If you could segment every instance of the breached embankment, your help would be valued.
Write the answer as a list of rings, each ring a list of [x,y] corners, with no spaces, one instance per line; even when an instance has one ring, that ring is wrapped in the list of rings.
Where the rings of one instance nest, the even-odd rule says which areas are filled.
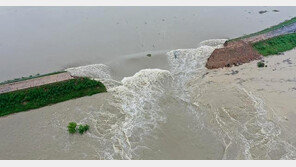
[[[253,49],[251,45],[245,42],[240,40],[241,41],[235,41],[228,44],[224,44],[225,47],[223,48],[218,49],[214,50],[214,51],[208,59],[206,66],[209,69],[219,68],[226,67],[237,66],[254,60],[258,60],[262,57],[261,56],[258,52]]]
[[[276,37],[289,34],[296,32],[296,25],[295,18],[292,19],[284,22],[272,27],[256,33],[248,35],[245,37],[240,37],[240,38],[227,41],[224,44],[224,48],[220,48],[215,50],[208,59],[206,66],[209,69],[221,68],[226,67],[236,66],[253,61],[254,60],[260,60],[263,56],[259,54],[257,50],[253,48],[253,45],[261,41],[264,41]]]
[[[225,40],[210,40],[202,42],[196,49],[180,49],[167,52],[169,70],[151,69],[144,69],[137,72],[132,76],[127,77],[108,88],[109,92],[72,100],[38,109],[34,112],[21,113],[3,118],[0,124],[7,128],[0,129],[0,133],[5,135],[0,136],[1,140],[0,147],[5,151],[0,151],[0,157],[6,159],[163,159],[295,159],[295,131],[290,127],[294,127],[296,118],[294,111],[295,105],[292,100],[295,96],[292,91],[295,79],[289,73],[295,71],[294,58],[289,55],[285,57],[278,56],[268,57],[270,68],[258,69],[253,67],[257,65],[253,62],[236,67],[217,70],[209,70],[204,67],[207,59],[215,49],[222,47]],[[86,76],[103,80],[113,80],[112,71],[107,65],[89,65],[70,69],[73,75]],[[71,121],[90,125],[90,130],[84,135],[69,135],[66,129],[67,124]]]

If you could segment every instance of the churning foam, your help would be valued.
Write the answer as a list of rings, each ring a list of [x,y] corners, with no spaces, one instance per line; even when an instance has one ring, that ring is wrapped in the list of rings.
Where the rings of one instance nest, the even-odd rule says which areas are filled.
[[[160,122],[165,122],[166,117],[159,106],[159,101],[167,96],[169,91],[170,91],[173,79],[169,71],[157,69],[145,69],[140,71],[131,77],[127,77],[122,80],[122,85],[114,88],[110,90],[114,96],[117,100],[117,105],[123,112],[125,116],[124,122],[117,127],[116,132],[116,136],[112,139],[121,141],[116,145],[117,150],[122,150],[120,153],[122,158],[132,158],[132,152],[138,149],[138,145],[132,145],[130,144],[122,145],[122,143],[131,143],[130,140],[134,141],[142,141],[145,136],[155,129]]]
[[[242,88],[240,89],[242,93],[244,93],[248,96],[242,98],[251,100],[254,105],[249,108],[253,107],[257,110],[255,111],[251,109],[239,111],[230,111],[226,108],[219,109],[211,108],[212,111],[203,112],[199,107],[188,106],[188,110],[198,113],[198,118],[202,123],[207,116],[202,114],[212,115],[217,124],[220,128],[216,129],[210,122],[207,122],[207,128],[209,128],[222,139],[226,146],[225,150],[224,159],[242,158],[245,159],[271,159],[277,157],[280,159],[296,159],[296,150],[292,145],[280,138],[281,130],[278,124],[269,120],[267,117],[267,112],[264,108],[264,104],[262,99],[256,97],[251,93]],[[197,96],[199,94],[189,93],[194,91],[194,86],[191,84],[199,84],[191,80],[194,79],[201,78],[206,71],[205,66],[207,59],[213,51],[217,48],[223,47],[224,40],[208,40],[200,43],[199,47],[195,49],[180,49],[171,51],[167,53],[171,72],[174,78],[174,87],[177,87],[178,94],[181,99],[189,104],[195,104],[191,96]],[[245,119],[250,119],[245,122],[242,120],[235,120],[229,113],[231,112]],[[235,151],[241,152],[241,157],[235,157]]]
[[[154,130],[158,127],[158,123],[166,123],[166,116],[159,104],[161,99],[165,99],[173,94],[177,97],[186,96],[186,90],[185,83],[199,71],[204,65],[207,58],[215,48],[220,47],[225,40],[210,40],[202,43],[200,47],[196,49],[179,49],[168,53],[168,60],[171,67],[171,71],[156,69],[144,69],[138,72],[133,76],[123,78],[121,82],[115,86],[109,87],[108,91],[114,98],[109,101],[109,104],[104,106],[98,111],[92,113],[90,117],[93,121],[100,120],[99,125],[94,128],[96,132],[90,136],[100,140],[101,145],[105,145],[104,149],[98,150],[101,159],[130,159],[134,157],[134,152],[141,147],[136,142],[141,141]],[[93,65],[83,66],[74,68],[70,68],[66,70],[74,76],[90,77],[98,79],[105,84],[112,79],[112,71],[108,66],[101,64],[95,64]],[[115,106],[121,113],[109,113],[108,109],[108,105]],[[181,92],[172,92],[178,90]]]
[[[174,77],[174,81],[175,85],[178,89],[177,90],[180,98],[185,101],[189,103],[188,91],[190,91],[188,86],[186,85],[193,77],[197,77],[202,75],[201,74],[204,70],[207,59],[215,49],[222,47],[224,42],[227,40],[225,39],[210,39],[212,40],[207,40],[200,43],[198,48],[194,49],[180,49],[171,51],[167,53],[168,57],[168,60],[171,72]]]
[[[144,69],[138,72],[133,76],[124,78],[121,82],[117,82],[112,79],[112,71],[107,65],[98,64],[67,69],[73,76],[84,76],[98,79],[105,84],[111,81],[117,84],[110,84],[108,91],[113,97],[105,106],[111,106],[117,108],[118,113],[110,113],[112,110],[104,106],[92,116],[93,121],[100,120],[97,128],[97,133],[91,135],[99,140],[104,148],[97,151],[102,159],[135,159],[135,152],[146,145],[139,146],[139,141],[142,141],[156,129],[160,123],[165,123],[168,113],[164,113],[160,104],[160,100],[172,96],[188,104],[187,109],[191,112],[211,114],[219,128],[213,128],[218,137],[225,142],[225,152],[224,159],[234,158],[234,156],[230,155],[234,148],[242,151],[245,159],[252,159],[253,154],[265,154],[268,158],[268,154],[279,148],[284,148],[285,153],[280,157],[283,159],[290,159],[295,158],[295,151],[294,147],[279,138],[280,133],[280,129],[276,123],[269,121],[266,117],[266,110],[264,110],[263,101],[244,89],[241,89],[253,102],[256,112],[243,113],[251,119],[242,124],[237,120],[233,119],[225,108],[218,111],[210,111],[211,113],[202,112],[200,108],[192,102],[192,98],[190,92],[194,91],[191,80],[202,76],[205,71],[205,64],[207,59],[214,50],[223,46],[224,40],[209,40],[201,42],[198,48],[194,49],[180,49],[171,51],[167,53],[170,67],[169,71],[157,69]],[[197,117],[197,122],[202,122],[204,117]],[[254,150],[254,145],[261,149]],[[259,132],[253,131],[259,129]],[[207,127],[213,126],[209,124]]]
[[[112,76],[112,71],[110,67],[104,64],[91,64],[93,65],[89,65],[76,67],[66,69],[66,71],[70,73],[72,76],[83,77],[89,77],[94,79],[100,81],[106,86],[107,90],[118,85],[120,85],[120,83],[114,80]]]
[[[101,147],[97,150],[98,154],[101,159],[134,159],[139,157],[133,153],[144,147],[139,144],[142,141],[156,128],[159,123],[164,123],[166,120],[166,116],[159,105],[161,99],[165,99],[169,94],[173,79],[169,71],[157,69],[145,69],[138,72],[133,76],[124,78],[119,86],[109,89],[108,91],[112,96],[108,103],[100,108],[99,111],[92,111],[88,119],[89,119],[96,124],[90,137],[98,139]]]
[[[111,70],[107,65],[101,64],[91,64],[93,65],[89,65],[76,67],[66,69],[66,71],[70,72],[71,75],[81,77],[88,77],[102,79],[111,79]]]

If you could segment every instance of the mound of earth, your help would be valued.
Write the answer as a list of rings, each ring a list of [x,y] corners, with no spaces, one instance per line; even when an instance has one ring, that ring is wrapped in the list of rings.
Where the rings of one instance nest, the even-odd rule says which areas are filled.
[[[252,48],[252,46],[245,42],[240,40],[241,41],[237,41],[226,43],[224,44],[224,48],[216,49],[207,60],[206,67],[209,69],[221,68],[226,67],[230,67],[234,65],[239,65],[245,63],[247,63],[251,61],[261,59],[262,56],[256,51]]]

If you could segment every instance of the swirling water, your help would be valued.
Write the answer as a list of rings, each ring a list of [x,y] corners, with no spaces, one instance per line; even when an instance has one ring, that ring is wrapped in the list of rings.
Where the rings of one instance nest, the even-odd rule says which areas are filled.
[[[96,131],[91,132],[90,137],[97,139],[101,143],[94,147],[99,147],[98,152],[100,159],[295,159],[295,148],[290,144],[280,137],[281,129],[275,119],[270,119],[270,115],[265,108],[263,101],[239,85],[230,86],[220,85],[211,86],[199,85],[199,80],[208,73],[204,66],[207,59],[214,49],[221,47],[225,40],[208,40],[200,43],[199,47],[195,49],[180,49],[167,52],[169,70],[153,69],[145,69],[141,70],[131,77],[125,77],[121,82],[113,81],[111,71],[104,65],[94,65],[68,69],[73,75],[88,76],[110,83],[117,83],[107,88],[112,98],[98,110],[91,111],[89,119],[96,123]],[[224,97],[217,95],[222,93]]]

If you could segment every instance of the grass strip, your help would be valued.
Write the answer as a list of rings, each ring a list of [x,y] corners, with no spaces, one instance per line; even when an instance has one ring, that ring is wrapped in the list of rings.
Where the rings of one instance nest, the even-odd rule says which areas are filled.
[[[272,55],[280,54],[281,53],[292,49],[296,47],[296,33],[291,33],[293,34],[288,34],[280,36],[275,37],[273,38],[258,42],[254,44],[253,43],[253,48],[258,51],[261,55],[265,56]]]
[[[84,96],[89,96],[98,93],[102,92],[106,92],[106,88],[101,82],[89,79],[90,78],[76,78],[69,80],[55,83],[27,89],[1,94],[0,95],[0,116],[2,116],[27,110],[34,109],[64,101]]]
[[[292,24],[296,22],[296,17],[293,18],[289,20],[287,20],[283,22],[269,28],[267,28],[261,31],[247,35],[240,37],[228,40],[228,42],[233,41],[234,41],[250,37],[262,34],[276,30],[284,26],[286,26]]]
[[[47,76],[57,74],[67,72],[65,71],[56,71],[58,72],[54,72],[40,75],[41,74],[31,75],[27,77],[16,78],[11,80],[7,80],[2,82],[0,82],[0,85],[11,83],[22,81],[23,81],[36,78]]]

